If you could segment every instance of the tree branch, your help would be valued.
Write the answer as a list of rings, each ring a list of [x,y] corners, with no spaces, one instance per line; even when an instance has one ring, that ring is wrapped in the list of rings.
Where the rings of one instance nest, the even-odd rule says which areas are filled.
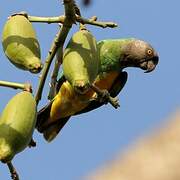
[[[63,49],[64,43],[69,32],[72,26],[75,22],[75,16],[74,1],[72,0],[64,0],[65,12],[65,17],[64,22],[62,26],[60,34],[59,39],[60,40],[58,44],[58,59],[57,57],[55,63],[51,78],[50,89],[48,97],[50,100],[55,96],[56,92],[56,87],[57,77],[59,70],[60,66],[62,63],[63,53]]]
[[[91,17],[91,19],[87,19],[82,17],[78,15],[76,15],[76,21],[81,23],[84,24],[88,24],[101,27],[104,28],[111,27],[109,28],[114,28],[118,26],[116,23],[112,22],[103,22],[94,20],[93,21]]]
[[[106,27],[113,28],[114,28],[118,26],[116,23],[112,22],[106,22],[98,21],[94,21],[90,19],[84,18],[78,15],[75,15],[75,19],[77,23],[78,22],[84,24],[88,24],[101,27],[104,28],[108,28]],[[54,17],[40,17],[32,16],[28,16],[29,21],[31,22],[48,23],[48,24],[55,23],[59,23],[63,24],[65,20],[65,16],[63,14],[62,16]]]
[[[65,17],[64,23],[60,30],[55,38],[50,50],[46,59],[42,74],[41,78],[40,79],[37,92],[35,97],[36,99],[37,104],[38,104],[40,99],[41,99],[42,93],[49,69],[53,59],[59,47],[60,51],[60,59],[55,61],[55,66],[52,77],[51,84],[50,92],[54,91],[55,90],[51,88],[53,88],[56,81],[56,78],[53,77],[57,77],[56,74],[58,74],[59,69],[61,62],[63,51],[63,46],[66,38],[71,28],[73,23],[75,23],[75,19],[74,4],[73,6],[74,2],[73,0],[64,0],[65,13],[66,19]]]
[[[32,16],[28,16],[28,20],[31,22],[40,23],[49,23],[47,24],[56,23],[64,23],[65,17],[63,14],[62,16],[54,17],[42,17]]]

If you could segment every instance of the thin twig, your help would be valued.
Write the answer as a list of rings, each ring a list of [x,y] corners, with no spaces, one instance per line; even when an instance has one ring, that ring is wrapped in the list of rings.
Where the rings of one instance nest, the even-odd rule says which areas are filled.
[[[95,21],[90,19],[84,18],[78,15],[74,16],[76,17],[76,21],[83,24],[87,24],[97,26],[104,28],[110,27],[108,28],[114,28],[118,26],[117,24],[113,22],[109,22]],[[32,22],[47,23],[49,24],[54,23],[59,23],[63,24],[65,20],[65,16],[63,14],[62,16],[54,17],[40,17],[32,16],[28,16],[29,21]]]
[[[40,100],[41,100],[42,92],[44,87],[45,81],[47,77],[48,72],[53,59],[55,55],[58,48],[57,43],[60,35],[60,31],[59,31],[55,38],[50,50],[49,49],[48,55],[45,62],[42,72],[42,74],[40,78],[36,94],[35,98],[36,100],[37,106]]]
[[[62,16],[54,17],[42,17],[32,16],[28,16],[28,20],[31,22],[46,23],[50,24],[53,23],[64,23],[65,17],[63,14]]]
[[[9,162],[8,164],[7,162],[7,165],[11,174],[11,176],[12,180],[19,180],[19,176],[15,168],[12,163],[13,162]]]
[[[32,92],[32,88],[31,84],[27,83],[24,84],[20,83],[11,82],[5,81],[0,81],[0,86],[5,87],[7,87],[15,89],[21,89],[27,91]]]
[[[64,0],[65,13],[66,17],[64,21],[64,23],[62,27],[56,36],[50,50],[46,59],[44,67],[42,73],[39,83],[37,92],[35,97],[37,104],[38,104],[41,98],[43,89],[44,87],[45,81],[47,77],[48,72],[53,59],[59,47],[61,49],[61,53],[62,55],[63,47],[64,43],[69,31],[71,28],[73,23],[75,22],[74,18],[73,14],[74,16],[73,0]],[[53,77],[54,77],[54,74],[58,73],[61,59],[55,62],[55,66],[53,74]],[[54,81],[53,81],[50,83],[54,84]],[[53,79],[54,80],[54,78],[51,78]]]
[[[87,19],[82,17],[78,15],[76,15],[76,21],[81,23],[84,24],[88,24],[98,26],[104,28],[111,27],[109,28],[114,28],[118,26],[116,23],[112,22],[107,22],[95,21],[91,19]]]

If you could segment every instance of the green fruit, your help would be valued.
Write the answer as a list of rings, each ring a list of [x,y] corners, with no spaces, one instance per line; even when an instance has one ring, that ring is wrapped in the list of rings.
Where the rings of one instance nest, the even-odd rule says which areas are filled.
[[[17,67],[24,70],[27,70],[33,73],[39,73],[42,68],[42,66],[40,58],[40,46],[38,40],[37,40],[35,32],[32,25],[27,18],[23,15],[13,15],[15,16],[11,16],[4,26],[2,34],[2,41],[3,49],[6,55],[10,61],[12,63]]]
[[[2,113],[0,119],[0,160],[5,163],[11,161],[15,154],[19,153],[27,147],[32,137],[32,133],[33,133],[36,122],[36,116],[37,112],[36,107],[36,103],[31,93],[25,91],[20,93],[19,93],[12,98],[8,103]]]
[[[86,30],[80,30],[73,35],[68,44],[66,49],[65,50],[63,58],[63,72],[66,78],[74,88],[77,91],[82,94],[86,92],[89,87],[89,86],[95,79],[98,73],[98,70],[100,63],[99,53],[96,40],[90,32]]]

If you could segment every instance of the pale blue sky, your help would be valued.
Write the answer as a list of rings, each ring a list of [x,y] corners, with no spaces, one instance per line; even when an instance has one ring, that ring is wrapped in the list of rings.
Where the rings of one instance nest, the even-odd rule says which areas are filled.
[[[34,137],[37,142],[37,148],[33,149],[28,149],[17,155],[13,161],[19,173],[22,180],[34,180],[38,179],[49,180],[78,180],[83,176],[91,172],[102,164],[114,157],[116,153],[125,149],[129,143],[133,142],[142,135],[148,132],[153,128],[162,124],[164,120],[180,106],[180,98],[179,94],[180,90],[179,80],[180,74],[179,70],[180,64],[179,56],[180,48],[179,44],[180,40],[179,34],[180,30],[179,20],[180,14],[179,8],[180,4],[179,0],[169,0],[165,1],[161,0],[125,0],[99,0],[95,0],[91,7],[82,10],[82,15],[86,17],[97,15],[100,20],[113,21],[118,23],[119,27],[115,29],[103,29],[96,27],[88,26],[91,31],[96,37],[99,40],[110,38],[117,38],[134,37],[142,39],[152,44],[159,54],[160,60],[158,67],[152,74],[144,74],[141,70],[131,68],[127,69],[129,76],[128,82],[119,96],[121,108],[116,110],[109,105],[104,106],[95,111],[71,118],[71,120],[65,127],[59,136],[53,142],[49,144],[45,142],[41,135],[35,132]],[[0,34],[7,17],[13,13],[25,10],[31,15],[44,16],[55,16],[63,14],[63,6],[59,0],[49,1],[33,0],[29,1],[19,0],[10,1],[1,0],[0,13]],[[34,88],[37,86],[38,76],[17,69],[6,59],[0,45],[0,80],[6,80],[20,82],[24,82],[28,81],[32,83]],[[58,29],[58,25],[38,24],[34,24],[40,44],[41,44],[42,58],[45,59],[49,48],[54,37]],[[0,110],[1,112],[9,99],[19,91],[8,89],[0,88]],[[10,179],[8,170],[6,165],[0,164],[0,179],[6,180]],[[47,100],[48,85],[45,89],[39,108],[46,104]],[[77,30],[75,26],[70,34]]]

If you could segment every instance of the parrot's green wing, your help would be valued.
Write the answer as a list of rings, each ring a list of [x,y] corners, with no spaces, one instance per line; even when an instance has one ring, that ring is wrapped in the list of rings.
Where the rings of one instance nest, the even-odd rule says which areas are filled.
[[[116,97],[120,92],[123,88],[127,81],[128,76],[127,72],[120,72],[118,76],[115,80],[112,86],[109,91],[109,92],[111,96],[112,97]],[[95,100],[93,100],[86,108],[80,111],[75,114],[76,115],[88,112],[100,107],[101,106],[105,104],[100,102],[99,102]]]

